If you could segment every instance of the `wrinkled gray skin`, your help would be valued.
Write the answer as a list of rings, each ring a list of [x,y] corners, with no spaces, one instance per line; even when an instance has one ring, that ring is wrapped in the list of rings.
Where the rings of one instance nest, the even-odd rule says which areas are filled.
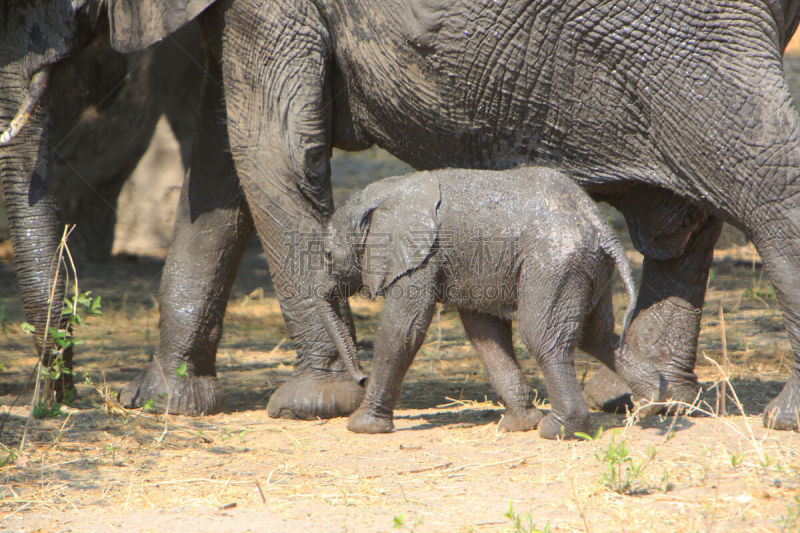
[[[369,296],[385,295],[386,303],[380,319],[373,366],[364,401],[348,421],[349,430],[362,433],[381,433],[393,430],[393,408],[407,370],[424,339],[437,301],[457,306],[466,332],[487,369],[490,381],[507,410],[499,426],[507,431],[538,429],[545,438],[569,438],[589,430],[589,413],[577,382],[574,365],[574,348],[580,347],[623,375],[640,368],[619,359],[618,339],[614,334],[611,275],[617,263],[629,297],[628,320],[633,312],[636,298],[631,273],[621,244],[591,199],[566,175],[550,168],[534,167],[503,171],[449,170],[419,173],[381,180],[358,192],[331,216],[323,246],[329,269],[319,269],[319,306],[330,333],[357,382],[366,379],[360,371],[354,345],[346,325],[338,315],[342,300],[363,288]],[[511,338],[511,320],[518,320],[519,332],[542,371],[553,409],[546,416],[533,405],[534,395],[516,359]],[[634,388],[640,379],[634,374],[629,376]]]
[[[504,168],[556,160],[597,199],[608,201],[625,214],[636,247],[645,255],[642,288],[624,352],[644,369],[659,368],[640,382],[657,399],[693,400],[698,390],[694,369],[702,303],[714,244],[724,220],[744,230],[756,244],[780,302],[795,356],[792,374],[780,395],[767,406],[765,421],[780,429],[796,429],[800,390],[800,232],[797,209],[800,186],[800,124],[781,70],[781,53],[798,24],[800,0],[633,1],[620,3],[580,0],[544,2],[409,0],[224,0],[206,9],[200,17],[207,38],[209,72],[189,181],[182,200],[176,243],[169,253],[161,297],[161,342],[154,363],[121,393],[122,400],[135,406],[169,391],[178,412],[215,412],[222,404],[213,366],[227,293],[239,256],[252,229],[247,204],[265,249],[290,336],[299,354],[294,375],[270,397],[270,416],[322,417],[346,414],[359,404],[362,392],[349,377],[312,306],[306,251],[332,210],[328,165],[332,145],[354,150],[376,143],[418,168],[464,167]],[[120,51],[138,50],[170,34],[210,4],[211,0],[124,1],[109,4],[112,44]],[[74,43],[75,23],[44,31],[45,43],[2,62],[21,60],[19,86],[2,96],[0,120],[8,121],[37,65],[59,60]],[[26,132],[29,139],[14,188],[21,199],[31,192],[39,211],[51,202],[33,175],[44,124],[35,115]],[[75,7],[95,12],[102,6],[57,0],[46,4],[73,22]],[[189,378],[179,381],[162,377],[186,361]]]
[[[33,123],[0,152],[6,207],[9,214],[17,269],[27,319],[39,332],[44,331],[52,272],[50,263],[65,223],[77,224],[69,239],[71,253],[80,267],[81,259],[102,259],[110,256],[116,218],[117,199],[124,181],[130,176],[149,144],[159,117],[165,114],[180,144],[184,165],[188,166],[200,102],[200,89],[203,79],[204,43],[198,24],[189,24],[174,34],[173,38],[140,52],[126,55],[115,51],[110,44],[107,23],[99,20],[90,33],[87,29],[81,37],[86,42],[68,58],[54,65],[47,81],[47,91],[39,107],[36,120],[47,133],[40,140],[32,177],[25,174],[32,160],[31,154],[37,142]],[[26,42],[43,50],[47,41],[44,20],[34,25],[31,9],[21,10],[12,2],[0,9],[0,42],[0,58],[4,59],[0,78],[0,94],[11,95],[20,88],[19,64],[8,61],[21,51],[12,45]],[[71,386],[71,376],[65,373],[59,383],[50,383],[59,400]],[[3,117],[14,108],[12,100],[3,101]],[[67,367],[72,367],[72,354],[70,349],[62,354]],[[63,283],[56,294],[56,302],[63,299]],[[36,334],[36,349],[41,353],[41,338]],[[28,27],[27,41],[18,33]],[[53,316],[60,316],[57,304]],[[52,355],[48,349],[47,363]]]
[[[315,342],[300,344],[300,352],[327,353],[309,347],[324,346],[318,339],[319,319],[303,311],[308,297],[290,298],[307,284],[305,273],[292,271],[291,250],[277,248],[282,233],[294,227],[313,234],[330,211],[329,146],[356,148],[376,143],[418,168],[463,167],[507,168],[523,163],[557,161],[598,199],[607,200],[625,215],[637,248],[645,255],[642,283],[625,359],[639,361],[643,376],[638,386],[655,399],[693,400],[698,390],[694,369],[702,303],[713,249],[724,219],[744,230],[756,245],[780,301],[796,358],[792,374],[780,395],[767,408],[769,422],[782,429],[796,428],[800,391],[800,231],[796,206],[800,188],[800,124],[781,69],[781,52],[797,25],[800,1],[751,2],[635,1],[624,4],[573,0],[558,2],[367,1],[343,0],[268,3],[238,0],[217,5],[213,13],[224,20],[221,49],[231,149],[256,226],[272,257],[270,265],[292,332]],[[280,389],[270,401],[288,405]],[[299,211],[296,226],[286,223]],[[250,38],[262,46],[243,45]],[[238,116],[232,109],[251,110]]]

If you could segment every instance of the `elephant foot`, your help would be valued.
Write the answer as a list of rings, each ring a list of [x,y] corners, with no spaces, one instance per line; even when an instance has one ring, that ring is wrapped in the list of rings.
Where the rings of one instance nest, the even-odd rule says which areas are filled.
[[[367,433],[371,434],[382,433],[391,433],[394,429],[392,418],[381,417],[377,417],[370,414],[364,409],[359,409],[350,416],[348,420],[347,429],[356,433]]]
[[[603,367],[584,385],[584,397],[589,408],[611,413],[623,413],[633,411],[634,407],[633,396],[631,389],[623,379],[608,368]],[[701,411],[691,408],[690,405],[697,405],[701,401],[710,406],[715,405],[714,399],[703,392],[701,387],[692,375],[688,377],[666,379],[666,386],[660,384],[659,387],[665,390],[663,402],[674,401],[678,404],[666,407],[660,406],[648,407],[638,413],[643,417],[655,414],[670,415],[684,415],[701,416]]]
[[[627,384],[615,373],[606,367],[602,367],[584,386],[583,394],[589,408],[611,413],[624,413],[633,409],[632,392]]]
[[[793,375],[787,382],[779,395],[770,402],[765,409],[763,417],[763,422],[766,427],[781,430],[792,430],[796,431],[800,430],[800,378]]]
[[[308,375],[294,375],[286,382],[281,385],[271,396],[267,405],[268,415],[273,418],[282,418],[306,420],[335,418],[349,415],[359,406],[364,396],[364,388],[356,383],[348,377],[343,377],[334,379],[330,376]]]
[[[506,410],[498,426],[498,430],[502,432],[508,432],[529,431],[537,428],[544,415],[542,411],[537,408],[533,407],[522,412],[513,412]]]
[[[130,408],[137,408],[148,405],[157,411],[194,416],[218,413],[224,408],[223,394],[215,376],[191,376],[177,377],[174,372],[162,373],[161,368],[157,363],[151,362],[148,368],[121,389],[118,394],[119,401],[124,406]]]
[[[571,421],[566,421],[552,412],[542,418],[539,428],[539,433],[541,437],[548,439],[570,439],[575,438],[575,433],[580,432],[587,433],[589,430],[589,415],[588,411],[584,414],[573,416]]]
[[[631,392],[631,397],[634,404],[640,404],[638,415],[643,418],[655,415],[664,408],[660,405],[651,405],[666,402],[674,392],[663,373],[648,364],[637,365],[635,361],[626,366],[618,366],[622,383],[627,383]],[[622,390],[622,386],[617,384],[610,388],[610,391],[618,393]],[[596,398],[593,402],[598,403]]]

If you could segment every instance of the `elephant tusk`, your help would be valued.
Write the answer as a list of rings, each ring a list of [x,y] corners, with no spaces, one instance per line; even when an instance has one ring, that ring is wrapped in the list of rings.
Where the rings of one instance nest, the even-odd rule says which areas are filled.
[[[8,144],[19,132],[26,124],[44,93],[49,75],[49,68],[43,68],[35,73],[31,79],[27,96],[9,125],[7,129],[0,134],[0,146]]]

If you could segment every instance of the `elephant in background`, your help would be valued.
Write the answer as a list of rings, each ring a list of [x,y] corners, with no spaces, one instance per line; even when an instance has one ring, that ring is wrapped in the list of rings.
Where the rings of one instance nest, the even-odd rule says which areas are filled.
[[[800,240],[796,199],[800,189],[800,124],[781,69],[781,53],[800,21],[800,0],[752,2],[636,0],[622,4],[577,0],[516,3],[427,0],[251,0],[79,1],[56,0],[42,7],[70,23],[49,29],[34,16],[14,26],[15,38],[3,40],[1,70],[18,78],[0,105],[0,120],[18,133],[19,169],[3,172],[4,187],[21,213],[30,191],[37,214],[53,204],[34,171],[43,143],[42,105],[30,114],[28,102],[41,92],[41,67],[64,59],[84,26],[96,24],[107,6],[112,46],[126,52],[143,49],[198,16],[206,38],[208,71],[195,148],[162,285],[160,345],[153,363],[120,393],[124,402],[135,406],[170,392],[178,412],[215,412],[222,404],[214,366],[226,296],[244,243],[255,225],[262,241],[290,335],[298,354],[294,375],[269,398],[269,415],[312,418],[344,415],[359,405],[363,392],[349,377],[314,308],[307,257],[332,209],[329,162],[331,146],[354,150],[376,144],[418,168],[466,167],[503,169],[520,165],[558,163],[597,200],[607,201],[624,213],[636,246],[645,256],[637,309],[623,351],[654,399],[694,400],[699,388],[694,372],[700,316],[713,249],[724,220],[742,229],[755,243],[778,297],[796,358],[783,392],[767,406],[764,422],[782,429],[796,429],[800,395]],[[162,377],[185,362],[189,378],[179,381]],[[34,258],[41,247],[18,233],[14,244],[31,241],[24,254]],[[20,129],[15,117],[28,115],[28,126]]]
[[[215,358],[227,299],[239,261],[253,232],[253,223],[244,201],[228,147],[219,56],[210,50],[201,51],[199,60],[194,54],[197,48],[183,45],[179,34],[194,30],[184,26],[210,3],[194,2],[182,9],[148,3],[94,0],[12,1],[0,5],[0,168],[15,259],[27,320],[42,332],[53,278],[49,266],[59,241],[61,216],[104,217],[86,209],[80,194],[70,195],[77,181],[85,191],[85,182],[77,180],[59,186],[59,165],[86,177],[86,168],[73,169],[75,158],[90,166],[98,156],[109,155],[105,161],[123,169],[146,149],[146,135],[163,109],[151,102],[138,107],[125,133],[133,143],[141,141],[139,155],[120,154],[111,140],[118,130],[115,118],[131,112],[127,107],[101,117],[120,96],[138,97],[139,91],[129,91],[108,81],[128,67],[118,54],[108,49],[107,40],[136,64],[137,56],[149,64],[149,51],[141,51],[168,36],[165,46],[177,54],[150,78],[156,85],[176,83],[183,73],[175,66],[189,58],[202,69],[199,82],[194,85],[204,109],[197,123],[172,123],[173,127],[203,132],[189,151],[187,144],[183,154],[193,170],[182,188],[176,223],[176,240],[185,244],[173,247],[167,257],[160,299],[160,343],[156,356],[163,365],[153,365],[120,395],[123,402],[132,406],[152,398],[160,406],[171,397],[170,412],[196,414],[219,412],[223,399],[215,378]],[[333,416],[354,410],[362,391],[341,377],[334,347],[302,350],[297,375],[279,390],[288,391],[288,408],[279,412],[305,418]],[[110,98],[95,102],[80,89],[72,100],[59,94],[65,79],[84,88],[96,79],[102,89],[112,89]],[[71,146],[80,136],[112,149],[91,154],[93,146]],[[75,109],[88,111],[78,117],[79,135],[60,125],[75,119]],[[186,362],[187,379],[175,379],[173,370]],[[103,194],[117,194],[117,187],[91,184]],[[49,364],[51,348],[36,346]],[[141,84],[129,83],[142,91],[149,86],[144,77]],[[204,29],[212,32],[212,16]],[[64,294],[63,281],[55,294]],[[66,362],[71,361],[71,353],[62,354]],[[178,98],[178,104],[188,104],[187,98]]]
[[[457,306],[466,332],[488,372],[490,381],[506,409],[500,428],[507,431],[538,429],[543,438],[567,438],[589,430],[589,412],[581,394],[574,367],[574,350],[579,346],[611,368],[625,372],[636,366],[619,363],[619,338],[615,336],[611,283],[615,264],[619,269],[629,300],[622,335],[633,314],[637,295],[622,245],[595,204],[566,174],[542,166],[501,171],[451,169],[389,178],[370,184],[335,211],[328,224],[323,249],[326,263],[317,285],[319,308],[329,332],[356,382],[364,382],[350,330],[339,314],[342,300],[364,289],[371,299],[383,294],[387,299],[380,320],[373,365],[363,403],[349,419],[348,430],[364,433],[390,432],[393,428],[392,415],[407,370],[424,339],[437,302]],[[521,337],[540,366],[553,408],[546,416],[532,404],[535,397],[516,359],[511,336],[511,320],[517,320]],[[634,388],[638,383],[637,376],[629,376]]]
[[[797,362],[782,392],[766,407],[764,423],[783,429],[796,429],[800,404],[800,291],[794,281],[800,274],[800,229],[795,198],[800,192],[800,124],[781,67],[781,53],[800,20],[800,0],[783,0],[766,3],[634,1],[623,5],[584,1],[511,3],[422,0],[394,0],[379,3],[362,0],[256,2],[217,2],[204,13],[215,22],[226,94],[229,142],[242,186],[267,254],[286,315],[299,317],[293,338],[318,339],[319,319],[305,312],[287,312],[307,308],[307,276],[292,245],[279,246],[281,235],[296,228],[301,236],[315,235],[330,212],[329,161],[330,145],[353,149],[375,143],[421,170],[446,167],[503,168],[555,161],[596,199],[607,201],[624,214],[637,249],[645,256],[636,313],[623,348],[640,384],[654,400],[693,400],[700,389],[694,372],[702,306],[715,241],[725,220],[745,231],[757,247],[781,305]],[[281,389],[269,401],[286,405]]]
[[[204,41],[197,23],[182,28],[170,39],[137,53],[122,55],[111,48],[107,31],[98,32],[87,46],[53,70],[49,84],[52,97],[52,158],[47,179],[58,201],[60,221],[77,224],[70,238],[70,249],[93,260],[110,258],[116,220],[117,199],[122,186],[131,174],[149,145],[160,117],[164,116],[178,143],[184,169],[188,168],[199,110],[205,59]]]
[[[198,24],[188,24],[165,42],[133,54],[122,54],[111,48],[107,24],[98,20],[96,32],[83,36],[85,42],[66,59],[48,68],[47,92],[35,113],[48,135],[43,136],[26,190],[25,181],[14,183],[30,143],[23,131],[18,143],[9,140],[9,148],[2,149],[5,201],[10,219],[17,269],[28,321],[43,332],[52,273],[50,263],[64,223],[77,224],[69,240],[71,252],[77,261],[104,259],[110,257],[116,219],[117,199],[123,186],[149,145],[159,118],[164,114],[179,143],[184,168],[188,165],[199,108],[205,58],[204,42]],[[13,64],[7,62],[16,35],[14,6],[3,7],[4,66],[0,84],[5,94],[13,94]],[[28,36],[31,45],[43,46],[46,41],[44,25],[31,24]],[[64,373],[59,383],[50,383],[59,400],[71,385],[71,375]],[[72,368],[71,348],[61,355],[67,368]],[[49,346],[45,351],[45,364],[53,355]],[[36,335],[36,348],[41,352],[41,337]]]

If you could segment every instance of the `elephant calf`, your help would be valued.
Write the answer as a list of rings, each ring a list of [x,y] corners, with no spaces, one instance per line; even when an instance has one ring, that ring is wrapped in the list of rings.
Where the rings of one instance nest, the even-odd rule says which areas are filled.
[[[327,267],[318,278],[317,297],[326,328],[358,383],[367,380],[359,365],[356,348],[342,315],[346,298],[363,288],[372,299],[379,295],[387,297],[375,349],[373,369],[362,405],[349,418],[348,428],[353,432],[376,433],[391,431],[393,410],[405,373],[424,338],[437,301],[457,306],[465,329],[488,372],[489,380],[507,409],[499,427],[507,431],[538,429],[544,438],[568,437],[588,429],[589,413],[577,381],[574,366],[574,351],[577,345],[625,377],[634,378],[618,358],[611,297],[614,263],[620,270],[630,301],[623,326],[623,336],[635,305],[635,289],[622,246],[592,200],[563,173],[543,166],[502,171],[450,170],[418,173],[377,181],[356,194],[332,215],[324,246]],[[513,353],[511,322],[515,318],[527,347],[540,365],[553,407],[547,417],[533,405],[534,395]]]

